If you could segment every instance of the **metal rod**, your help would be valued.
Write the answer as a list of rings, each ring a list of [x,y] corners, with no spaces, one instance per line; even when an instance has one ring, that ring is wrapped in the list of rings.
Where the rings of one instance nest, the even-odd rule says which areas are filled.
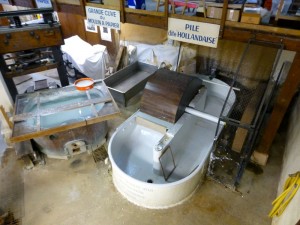
[[[189,107],[187,107],[185,108],[185,112],[186,112],[193,115],[198,117],[201,118],[211,121],[215,123],[218,123],[219,119],[218,117],[202,112],[199,111]],[[223,125],[226,123],[223,122],[219,122]]]
[[[54,12],[53,8],[46,8],[40,9],[41,8],[37,9],[24,10],[10,11],[0,12],[0,17],[8,17],[17,16],[33,14],[37,14],[52,13]]]

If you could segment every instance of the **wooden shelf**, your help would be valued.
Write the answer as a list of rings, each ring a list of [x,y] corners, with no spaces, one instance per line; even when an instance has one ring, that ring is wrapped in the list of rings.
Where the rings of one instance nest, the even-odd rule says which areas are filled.
[[[86,5],[87,6],[99,8],[114,10],[120,10],[121,8],[120,6],[116,6],[106,5],[95,3],[86,2],[85,6]]]
[[[27,74],[39,72],[51,69],[57,68],[58,63],[51,63],[53,64],[44,65],[40,65],[36,67],[27,69],[23,69],[18,71],[12,72],[6,72],[5,75],[6,78],[11,78],[19,76],[22,76]]]
[[[300,21],[300,16],[293,15],[289,15],[283,14],[281,13],[284,6],[284,0],[280,0],[279,6],[278,9],[276,16],[276,19],[274,20],[278,21],[279,19],[288,20],[296,21]],[[290,4],[300,5],[300,2],[293,2]]]

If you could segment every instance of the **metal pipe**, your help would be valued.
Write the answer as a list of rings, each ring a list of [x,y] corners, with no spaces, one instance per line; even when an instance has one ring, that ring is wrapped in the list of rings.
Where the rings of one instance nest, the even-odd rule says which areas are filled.
[[[218,123],[219,119],[218,117],[202,112],[199,111],[189,107],[186,107],[185,109],[185,113],[186,112],[192,115],[205,119],[211,121],[215,123]],[[220,124],[224,125],[225,124],[222,120],[220,123]]]

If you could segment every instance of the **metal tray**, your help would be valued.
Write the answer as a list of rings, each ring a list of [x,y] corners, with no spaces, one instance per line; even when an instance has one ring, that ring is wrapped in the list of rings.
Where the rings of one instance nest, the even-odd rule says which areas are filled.
[[[106,78],[104,81],[111,93],[115,100],[125,106],[127,106],[128,100],[144,89],[146,83],[151,75],[153,75],[158,68],[155,66],[139,62],[136,62]]]

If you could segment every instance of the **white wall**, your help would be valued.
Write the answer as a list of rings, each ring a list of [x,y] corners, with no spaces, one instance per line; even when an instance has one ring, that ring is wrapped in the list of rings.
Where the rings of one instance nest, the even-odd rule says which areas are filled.
[[[282,192],[282,188],[287,177],[290,174],[300,171],[300,96],[298,99],[293,109],[290,119],[289,130],[288,129],[287,139],[283,161],[283,165],[279,184],[278,191],[278,195]],[[300,189],[298,191],[290,203],[285,210],[283,214],[279,217],[274,217],[273,222],[272,220],[272,225],[295,225],[300,219]]]
[[[2,75],[0,71],[0,106],[1,104],[4,108],[6,112],[12,112],[13,110],[13,102],[6,85],[5,83]],[[1,113],[0,112],[1,126],[1,133],[5,133],[9,132],[9,128],[7,123],[5,121]]]

